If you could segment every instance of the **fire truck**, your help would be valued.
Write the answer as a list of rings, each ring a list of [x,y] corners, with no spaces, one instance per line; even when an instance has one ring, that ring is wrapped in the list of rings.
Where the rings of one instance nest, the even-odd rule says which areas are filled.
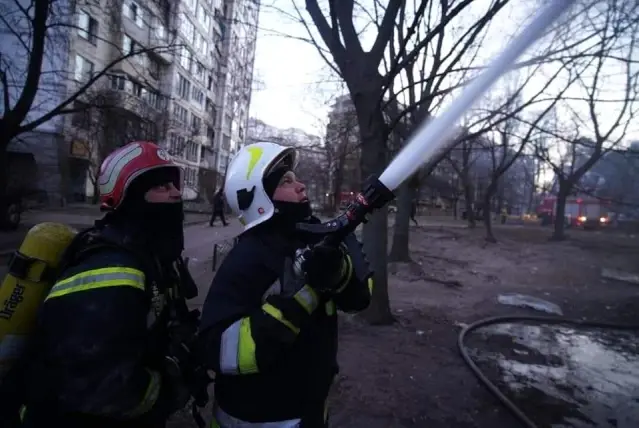
[[[609,212],[610,201],[603,199],[591,197],[568,197],[565,206],[564,220],[567,226],[571,227],[586,228],[592,228],[605,227],[610,223]],[[543,225],[553,224],[556,216],[557,197],[546,197],[542,201],[537,210],[537,215],[541,220]]]

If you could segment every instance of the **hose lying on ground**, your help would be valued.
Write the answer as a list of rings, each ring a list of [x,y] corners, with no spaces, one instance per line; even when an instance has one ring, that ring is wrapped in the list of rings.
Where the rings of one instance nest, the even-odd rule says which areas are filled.
[[[639,325],[633,325],[599,322],[584,321],[558,317],[538,316],[499,316],[483,319],[475,322],[463,328],[459,334],[457,344],[462,357],[468,366],[482,383],[526,428],[538,428],[538,425],[534,422],[515,404],[492,382],[488,378],[479,368],[469,355],[468,350],[464,343],[466,336],[473,331],[486,326],[497,324],[504,324],[522,322],[532,322],[549,325],[555,325],[559,324],[576,326],[586,328],[610,329],[639,331]]]

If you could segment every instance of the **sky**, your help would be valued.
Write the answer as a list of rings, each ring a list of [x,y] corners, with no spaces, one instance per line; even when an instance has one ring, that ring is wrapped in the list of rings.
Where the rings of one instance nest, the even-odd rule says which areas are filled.
[[[336,84],[336,77],[331,75],[330,70],[315,48],[306,41],[298,40],[292,37],[308,37],[304,27],[285,14],[296,15],[291,0],[267,0],[262,3],[260,18],[255,66],[254,85],[250,111],[250,115],[279,128],[295,127],[316,135],[324,135],[330,100],[337,94],[345,93],[342,85]],[[501,10],[499,17],[491,27],[481,47],[478,63],[486,63],[491,57],[502,49],[509,36],[519,31],[524,21],[531,18],[529,0],[512,0],[512,8]],[[546,70],[535,77],[536,81],[531,84],[531,92],[543,87],[549,74]],[[473,7],[484,8],[489,0],[477,0]],[[631,134],[639,139],[639,132],[632,130]],[[372,37],[362,43],[366,46]],[[304,2],[297,1],[302,9]],[[310,20],[303,9],[303,16]],[[495,90],[499,91],[499,82]]]

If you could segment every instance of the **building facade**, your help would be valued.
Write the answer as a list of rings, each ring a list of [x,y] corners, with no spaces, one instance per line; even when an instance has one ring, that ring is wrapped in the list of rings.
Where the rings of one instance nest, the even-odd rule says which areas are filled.
[[[184,168],[186,187],[203,197],[210,193],[220,179],[229,157],[243,142],[249,104],[259,2],[242,0],[102,0],[78,2],[74,15],[79,28],[70,40],[69,70],[71,77],[68,91],[75,90],[98,72],[109,69],[75,104],[81,111],[65,121],[65,132],[68,148],[68,198],[81,199],[95,196],[95,180],[101,159],[113,149],[135,139],[158,141],[167,148],[176,161]],[[241,84],[228,85],[230,75],[243,79]],[[235,33],[241,33],[247,47],[242,49]],[[243,28],[254,21],[249,33]]]

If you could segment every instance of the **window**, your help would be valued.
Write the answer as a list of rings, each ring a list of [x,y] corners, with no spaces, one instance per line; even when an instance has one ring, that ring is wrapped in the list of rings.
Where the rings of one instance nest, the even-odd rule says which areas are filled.
[[[139,52],[144,49],[140,44],[135,41],[130,37],[124,33],[123,38],[122,50],[124,55],[130,55],[131,60],[135,61],[142,66],[146,65],[146,61],[147,55],[143,53],[134,53]]]
[[[78,34],[83,38],[87,40],[92,44],[95,45],[97,44],[98,27],[98,22],[87,13],[81,10],[78,15]]]
[[[91,123],[91,112],[88,105],[81,102],[75,101],[73,104],[73,109],[80,110],[73,113],[71,119],[71,124],[75,127],[86,130],[89,130]]]
[[[188,100],[189,98],[191,86],[190,82],[184,77],[182,75],[178,74],[178,95],[183,99]]]
[[[143,28],[144,26],[144,13],[142,8],[135,2],[131,1],[123,2],[123,11],[124,15],[128,17],[135,22],[138,27]]]
[[[127,80],[125,76],[119,75],[112,75],[110,76],[111,84],[111,88],[114,90],[123,90],[125,89],[125,85]]]
[[[146,91],[146,95],[145,97],[147,102],[150,106],[159,110],[163,109],[165,104],[165,98],[160,94],[152,90],[148,90]]]
[[[189,43],[194,43],[195,28],[193,24],[187,17],[183,15],[182,17],[182,21],[180,27],[180,31],[185,38]]]
[[[188,7],[191,11],[195,12],[196,8],[196,0],[186,0],[185,2]]]
[[[198,144],[195,143],[191,141],[189,141],[186,145],[186,149],[184,155],[186,159],[187,160],[193,162],[197,162],[198,158]]]
[[[192,67],[191,71],[194,76],[196,81],[200,83],[204,83],[205,81],[206,74],[206,70],[203,64],[198,61],[195,61]]]
[[[160,75],[160,65],[157,61],[152,58],[148,56],[147,57],[147,63],[148,71],[150,76],[156,79],[159,79]]]
[[[191,116],[191,125],[192,131],[194,136],[199,136],[201,131],[201,127],[202,121],[199,117],[193,114]]]
[[[92,76],[94,72],[94,64],[90,61],[80,55],[76,55],[75,60],[75,71],[74,76],[76,81],[83,82],[89,80]]]
[[[185,138],[174,133],[172,133],[170,137],[169,146],[169,153],[173,156],[179,157],[183,157],[185,148],[186,142]]]
[[[202,35],[198,34],[199,40],[200,38],[199,47],[199,51],[202,56],[207,57],[208,53],[209,47],[208,43]]]
[[[179,58],[179,62],[182,67],[187,70],[189,70],[189,67],[191,59],[192,54],[191,53],[185,46],[182,46],[180,50]]]
[[[204,9],[202,5],[201,4],[198,8],[197,15],[198,20],[202,26],[206,29],[207,33],[210,31],[211,21],[211,17],[209,13]]]
[[[130,80],[126,86],[126,91],[133,95],[137,97],[142,97],[145,90],[143,86],[140,83]]]
[[[185,181],[188,186],[192,187],[196,187],[197,183],[197,169],[195,168],[187,167],[185,171]]]
[[[203,91],[194,86],[192,90],[192,92],[191,99],[198,105],[203,108],[204,106],[204,101],[205,97]]]
[[[188,120],[188,113],[187,109],[177,104],[174,104],[173,109],[175,119],[180,123],[186,125]]]
[[[165,41],[167,37],[167,31],[165,26],[161,20],[160,18],[156,17],[154,19],[154,29],[153,31],[158,42],[159,41]]]

